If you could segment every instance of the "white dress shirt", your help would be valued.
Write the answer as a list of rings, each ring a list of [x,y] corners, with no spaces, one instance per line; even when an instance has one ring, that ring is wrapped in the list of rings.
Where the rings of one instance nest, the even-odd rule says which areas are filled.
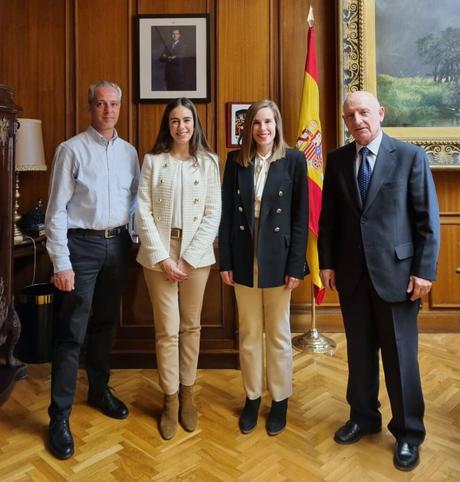
[[[356,147],[355,168],[355,173],[356,177],[357,177],[361,160],[360,152],[363,147],[367,147],[369,151],[368,156],[367,154],[367,159],[369,163],[371,172],[372,174],[375,164],[376,160],[382,139],[383,135],[383,131],[380,131],[379,135],[366,146],[363,146],[355,142]]]
[[[257,152],[255,159],[254,178],[254,190],[255,194],[254,207],[255,213],[254,211],[255,218],[259,218],[261,202],[264,188],[266,181],[270,165],[272,152],[271,151],[266,155],[264,156]]]

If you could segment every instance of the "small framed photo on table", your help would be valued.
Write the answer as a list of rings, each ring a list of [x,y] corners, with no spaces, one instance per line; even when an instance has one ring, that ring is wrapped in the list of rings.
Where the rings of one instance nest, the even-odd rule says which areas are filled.
[[[143,103],[164,103],[179,97],[186,97],[196,102],[210,102],[209,27],[209,14],[172,14],[170,15],[136,15],[135,44],[135,65],[137,69],[137,101]]]
[[[248,102],[244,103],[229,102],[227,105],[227,136],[226,143],[227,147],[240,147],[239,139],[243,131],[246,114],[248,110],[252,103]]]

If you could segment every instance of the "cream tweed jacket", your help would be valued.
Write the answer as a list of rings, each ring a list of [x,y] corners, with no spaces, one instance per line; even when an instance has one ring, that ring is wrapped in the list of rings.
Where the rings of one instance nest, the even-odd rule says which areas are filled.
[[[218,158],[214,154],[200,153],[194,162],[188,162],[183,165],[183,199],[182,212],[183,224],[180,256],[194,268],[212,265],[215,261],[213,242],[217,234],[221,215],[221,194]],[[176,172],[181,161],[174,159],[168,152],[156,155],[146,154],[143,162],[138,193],[138,205],[136,215],[136,229],[141,242],[137,258],[138,262],[144,267],[158,271],[161,269],[158,263],[169,257],[170,240]]]

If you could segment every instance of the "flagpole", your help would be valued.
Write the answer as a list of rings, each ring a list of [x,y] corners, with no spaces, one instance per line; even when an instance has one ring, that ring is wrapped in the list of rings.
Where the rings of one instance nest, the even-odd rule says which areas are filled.
[[[328,337],[321,335],[316,326],[316,303],[313,283],[310,283],[312,296],[311,313],[311,327],[307,332],[302,335],[295,336],[292,340],[292,344],[297,350],[310,351],[316,353],[325,353],[331,356],[335,355],[336,345],[335,341]]]
[[[317,78],[316,51],[314,45],[314,17],[311,2],[307,18],[308,25],[307,54],[301,110],[299,117],[299,133],[296,146],[305,153],[308,165],[307,174],[309,185],[310,208],[315,205],[321,207],[322,175],[321,131],[319,117],[319,98]],[[321,335],[316,327],[316,295],[319,303],[323,300],[324,290],[319,274],[319,265],[317,249],[319,209],[310,211],[308,220],[309,230],[309,237],[307,251],[307,257],[312,274],[311,283],[311,328],[303,335],[296,336],[292,340],[292,345],[299,350],[308,350],[319,353],[335,354],[336,343],[331,339]],[[315,293],[315,284],[320,291]],[[312,97],[314,101],[314,107],[312,103]]]

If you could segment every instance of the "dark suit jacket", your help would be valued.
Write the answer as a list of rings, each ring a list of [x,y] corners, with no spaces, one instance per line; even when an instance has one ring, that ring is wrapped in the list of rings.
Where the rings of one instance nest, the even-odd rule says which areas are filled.
[[[160,57],[160,62],[165,62],[165,81],[168,90],[186,90],[186,81],[185,77],[186,71],[186,55],[187,47],[183,42],[179,41],[174,47],[172,42],[165,48]],[[171,56],[175,56],[175,59],[167,59]]]
[[[340,294],[347,296],[353,293],[363,269],[367,266],[371,281],[379,296],[387,302],[399,302],[407,299],[406,290],[410,274],[429,280],[435,280],[440,239],[438,206],[435,188],[425,152],[419,147],[393,139],[384,134],[369,187],[365,205],[362,207],[355,172],[356,143],[348,144],[328,154],[324,183],[318,242],[320,269],[335,269],[337,288]]]
[[[272,163],[268,172],[260,209],[258,240],[258,259],[259,275],[258,286],[262,288],[274,287],[283,285],[285,275],[301,279],[309,272],[305,261],[308,227],[308,193],[305,158],[303,153],[289,148],[286,156]],[[220,270],[225,271],[233,271],[233,279],[237,283],[253,287],[254,191],[254,166],[243,167],[234,161],[238,151],[229,152],[226,164],[222,190],[223,202],[219,238]]]

